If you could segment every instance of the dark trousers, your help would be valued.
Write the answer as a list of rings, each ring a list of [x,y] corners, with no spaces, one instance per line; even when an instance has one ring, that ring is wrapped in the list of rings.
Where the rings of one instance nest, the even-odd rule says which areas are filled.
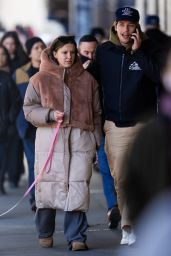
[[[8,127],[8,155],[6,159],[6,171],[8,174],[8,179],[12,186],[17,187],[20,180],[21,175],[24,173],[24,161],[23,163],[24,154],[22,141],[19,136],[15,124],[12,125]]]
[[[7,141],[0,141],[0,190],[3,190],[3,187],[5,178],[5,174],[6,168],[5,168],[7,153]]]
[[[71,245],[72,241],[76,241],[85,242],[87,238],[86,234],[85,233],[88,227],[87,219],[86,217],[86,213],[84,212],[78,211],[75,211],[71,212],[63,212],[65,213],[64,222],[64,234],[66,239],[68,243],[69,248],[71,248]],[[38,209],[36,213],[36,225],[38,233],[39,238],[46,238],[52,236],[55,230],[55,224],[56,210],[52,209]]]

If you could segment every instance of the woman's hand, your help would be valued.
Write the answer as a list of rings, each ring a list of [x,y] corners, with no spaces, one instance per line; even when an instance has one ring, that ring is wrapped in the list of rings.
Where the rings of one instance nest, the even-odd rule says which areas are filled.
[[[57,123],[58,122],[62,123],[63,121],[64,113],[57,110],[55,110],[54,113],[54,119]]]

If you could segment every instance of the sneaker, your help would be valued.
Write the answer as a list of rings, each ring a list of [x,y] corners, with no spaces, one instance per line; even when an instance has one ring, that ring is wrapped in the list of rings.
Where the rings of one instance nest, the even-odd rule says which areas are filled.
[[[131,245],[135,243],[136,241],[136,237],[132,229],[131,232],[129,234],[129,238],[128,245]]]
[[[131,245],[135,243],[136,241],[136,237],[132,229],[129,231],[122,229],[122,238],[120,244],[123,245],[127,245],[125,244],[130,245]]]
[[[119,222],[121,219],[120,212],[118,206],[114,206],[113,208],[109,209],[107,213],[108,219],[108,226],[110,229],[114,229],[118,227]]]
[[[53,237],[49,237],[45,238],[39,238],[39,244],[40,246],[45,248],[49,248],[53,246]]]
[[[86,243],[77,241],[73,241],[75,242],[72,242],[72,251],[79,251],[84,250],[88,250],[88,245],[87,247]]]
[[[129,234],[131,234],[127,231],[123,229],[122,230],[122,238],[120,244],[123,245],[129,244]]]

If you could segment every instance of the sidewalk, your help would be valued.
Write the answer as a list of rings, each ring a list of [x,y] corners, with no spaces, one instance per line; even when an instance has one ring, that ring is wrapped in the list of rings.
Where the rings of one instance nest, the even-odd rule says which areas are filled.
[[[75,256],[82,254],[91,256],[102,255],[110,256],[115,255],[115,251],[119,244],[121,235],[119,230],[112,231],[108,229],[107,225],[106,204],[102,188],[101,178],[99,173],[93,172],[93,176],[91,182],[91,200],[90,209],[87,215],[88,217],[89,229],[87,233],[88,238],[87,243],[90,249],[90,250],[82,252],[76,252],[68,251],[66,242],[63,233],[63,211],[57,211],[56,222],[56,230],[54,236],[54,247],[46,249],[42,248],[38,244],[34,221],[34,213],[31,212],[28,200],[27,198],[15,209],[10,213],[0,218],[0,255],[5,256],[65,256],[74,254]],[[26,189],[26,182],[24,179],[18,189],[11,189],[7,188],[8,195],[0,196],[0,214],[12,207],[22,196]]]

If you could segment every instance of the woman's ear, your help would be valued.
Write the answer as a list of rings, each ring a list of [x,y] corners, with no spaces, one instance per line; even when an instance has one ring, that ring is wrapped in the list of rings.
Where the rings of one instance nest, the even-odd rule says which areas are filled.
[[[53,56],[56,60],[57,59],[56,54],[57,56],[57,51],[53,51]]]

